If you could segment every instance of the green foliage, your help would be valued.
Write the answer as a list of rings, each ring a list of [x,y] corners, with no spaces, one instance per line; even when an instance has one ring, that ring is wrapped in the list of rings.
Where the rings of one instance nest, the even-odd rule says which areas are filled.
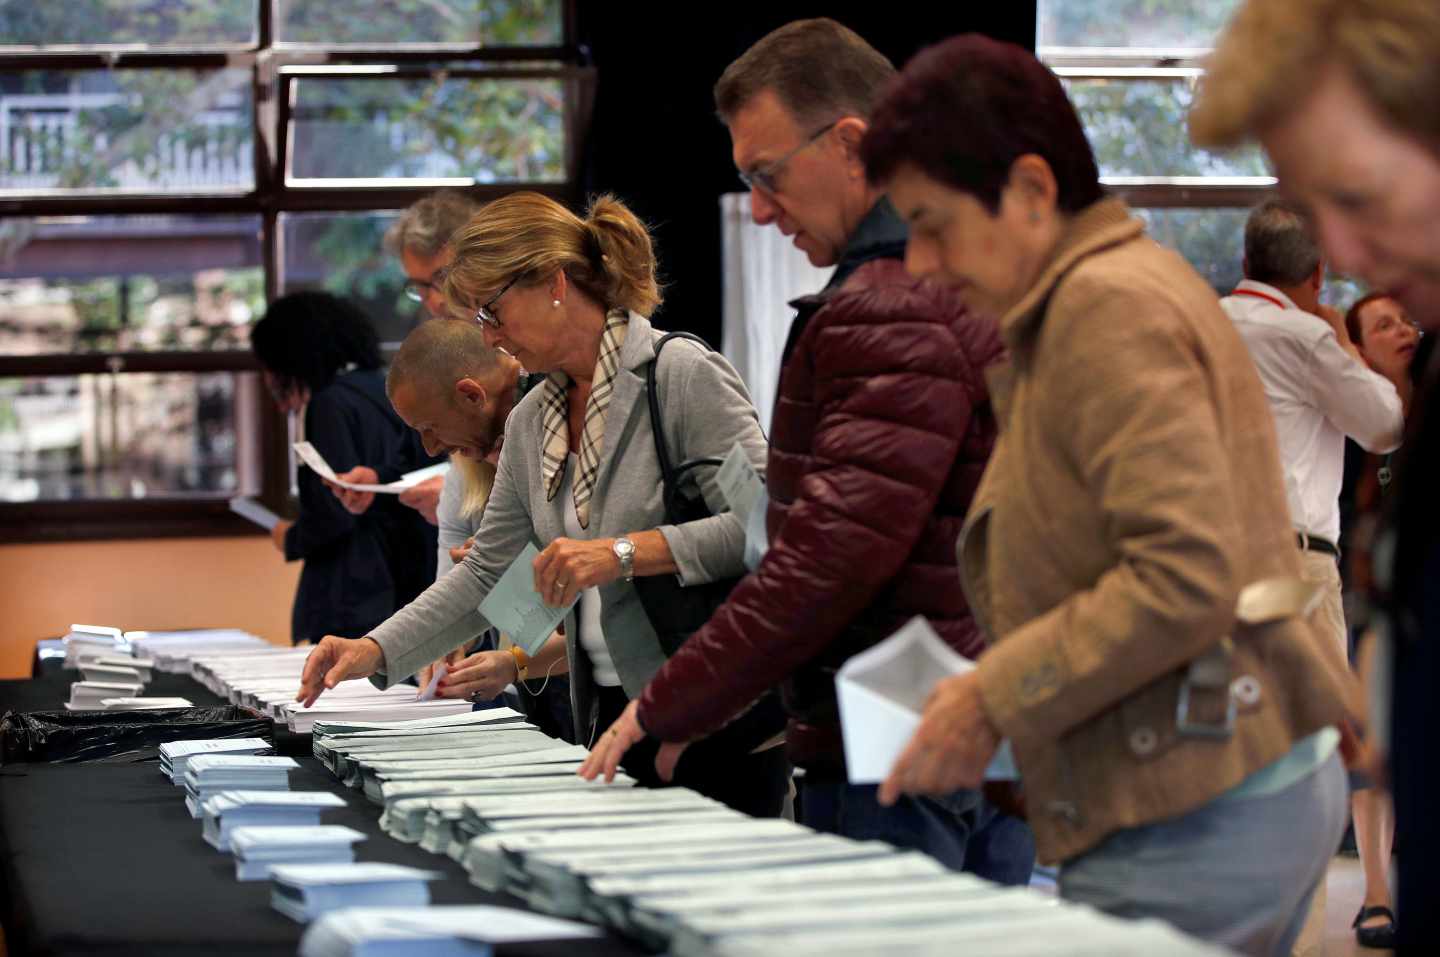
[[[561,42],[560,3],[556,0],[388,0],[382,5],[369,0],[279,0],[278,37],[285,42],[320,44],[459,43],[493,45],[553,45]]]
[[[251,43],[256,32],[255,0],[0,0],[0,42],[18,45],[118,45],[183,46]]]
[[[1041,46],[1162,47],[1208,47],[1238,5],[1239,0],[1039,0],[1037,32]]]

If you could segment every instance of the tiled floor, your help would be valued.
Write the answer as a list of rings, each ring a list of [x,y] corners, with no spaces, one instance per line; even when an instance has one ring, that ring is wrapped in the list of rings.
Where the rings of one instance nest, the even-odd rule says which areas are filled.
[[[1337,856],[1332,861],[1328,872],[1327,883],[1326,932],[1324,957],[1389,957],[1391,951],[1362,948],[1357,944],[1350,925],[1364,897],[1364,878],[1359,860],[1353,857]]]

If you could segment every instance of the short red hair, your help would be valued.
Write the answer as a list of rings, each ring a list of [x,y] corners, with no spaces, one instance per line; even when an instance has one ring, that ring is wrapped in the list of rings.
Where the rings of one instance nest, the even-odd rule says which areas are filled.
[[[886,183],[902,163],[911,163],[934,180],[975,196],[994,214],[1014,161],[1022,155],[1036,154],[1046,160],[1058,184],[1058,206],[1067,213],[1075,213],[1104,197],[1093,151],[1074,108],[1057,77],[1025,48],[972,33],[955,37],[921,51],[902,70],[875,111],[860,151],[871,183]]]

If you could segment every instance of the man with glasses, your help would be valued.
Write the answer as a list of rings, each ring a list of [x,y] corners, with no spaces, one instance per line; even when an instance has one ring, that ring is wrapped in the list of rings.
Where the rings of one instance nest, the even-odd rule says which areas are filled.
[[[1033,839],[1024,823],[999,814],[974,790],[880,808],[874,784],[851,786],[847,780],[834,687],[835,670],[847,659],[884,639],[916,615],[924,616],[954,649],[973,658],[983,642],[959,587],[954,541],[996,435],[981,369],[1002,354],[995,325],[969,313],[952,293],[909,279],[903,264],[907,231],[888,201],[868,185],[858,151],[871,109],[895,71],[890,61],[833,19],[796,21],[766,36],[727,68],[714,90],[718,111],[729,130],[741,179],[749,186],[755,223],[776,225],[817,267],[837,267],[824,291],[801,300],[788,339],[770,436],[767,518],[769,550],[706,626],[689,639],[600,743],[587,774],[648,733],[665,742],[689,742],[721,727],[773,686],[782,684],[789,718],[786,747],[793,763],[804,770],[797,809],[805,823],[822,830],[924,850],[950,866],[1014,884],[1028,881],[1034,855]]]
[[[446,303],[439,289],[451,255],[447,245],[449,238],[477,212],[481,205],[459,190],[440,190],[423,198],[407,209],[387,231],[384,238],[384,249],[398,258],[406,276],[404,291],[408,298],[420,304],[427,318],[447,318]],[[445,477],[439,476],[427,480],[399,495],[401,503],[417,510],[432,524],[438,524],[437,512]],[[373,466],[359,466],[337,477],[358,484],[378,484],[395,480],[406,471],[421,467],[425,463],[395,462]],[[374,493],[350,491],[333,485],[330,489],[351,513],[360,515],[373,504]]]

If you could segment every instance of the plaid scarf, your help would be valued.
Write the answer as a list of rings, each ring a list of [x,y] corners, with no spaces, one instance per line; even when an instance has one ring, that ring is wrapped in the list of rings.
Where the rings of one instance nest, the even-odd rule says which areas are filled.
[[[595,483],[605,433],[605,419],[629,322],[628,313],[621,308],[607,312],[591,391],[586,406],[579,453],[578,470],[572,484],[574,505],[580,526],[588,529],[590,513],[589,506]],[[547,492],[547,501],[553,501],[562,486],[567,458],[570,452],[567,393],[573,382],[567,375],[557,370],[544,382],[542,401],[542,476]]]

